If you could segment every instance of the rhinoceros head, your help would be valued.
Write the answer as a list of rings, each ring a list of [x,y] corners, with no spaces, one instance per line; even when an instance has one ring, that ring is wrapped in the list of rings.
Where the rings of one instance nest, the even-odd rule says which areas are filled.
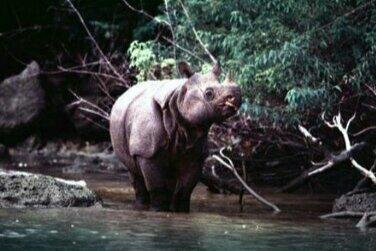
[[[187,80],[182,87],[178,102],[178,108],[183,117],[192,125],[207,125],[215,122],[219,122],[235,114],[241,104],[241,91],[239,87],[227,77],[225,81],[221,84],[219,81],[219,76],[221,73],[221,69],[219,63],[215,64],[210,72],[206,74],[199,74],[193,72],[187,63],[181,62],[178,66],[180,73],[185,76]]]

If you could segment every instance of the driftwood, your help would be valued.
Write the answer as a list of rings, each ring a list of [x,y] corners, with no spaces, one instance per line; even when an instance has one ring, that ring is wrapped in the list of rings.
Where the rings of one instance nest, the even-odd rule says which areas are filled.
[[[365,168],[356,161],[353,156],[360,152],[365,146],[367,144],[365,142],[357,143],[353,145],[351,143],[348,132],[351,123],[355,118],[355,113],[343,126],[342,122],[341,113],[333,117],[332,122],[329,122],[324,119],[325,114],[322,115],[322,118],[325,124],[330,128],[334,128],[338,129],[341,133],[343,137],[345,144],[345,150],[339,154],[334,156],[323,146],[321,140],[313,136],[307,129],[300,125],[299,125],[298,129],[308,140],[314,144],[318,145],[324,152],[327,157],[327,159],[319,164],[314,164],[316,166],[304,171],[301,175],[290,182],[278,191],[291,191],[297,187],[302,184],[310,178],[327,170],[338,164],[350,159],[351,164],[358,170],[368,179],[374,184],[376,184],[376,177],[374,173],[372,168],[369,170]],[[316,167],[318,165],[321,167]]]
[[[355,226],[362,229],[376,226],[376,211],[368,212],[361,212],[345,211],[341,211],[343,212],[338,212],[327,214],[320,216],[321,219],[340,218],[361,218]]]
[[[312,177],[317,175],[333,167],[338,164],[350,159],[353,156],[362,150],[366,145],[366,143],[362,142],[363,143],[358,143],[354,145],[348,150],[346,150],[328,160],[326,164],[318,168],[316,166],[304,171],[300,176],[294,179],[286,185],[279,190],[282,192],[286,192],[291,191],[301,185],[305,182]]]
[[[342,123],[341,113],[337,114],[339,115],[334,116],[331,123],[327,121],[325,121],[324,117],[324,113],[322,117],[325,123],[328,127],[333,128],[337,128],[341,133],[343,137],[345,144],[345,146],[346,150],[350,150],[352,146],[351,143],[348,133],[348,130],[351,124],[351,123],[355,118],[356,114],[354,114],[347,122],[345,127]],[[354,158],[350,157],[350,161],[353,166],[358,170],[366,177],[370,179],[375,185],[376,183],[376,177],[374,173],[372,171],[368,170],[358,163]]]

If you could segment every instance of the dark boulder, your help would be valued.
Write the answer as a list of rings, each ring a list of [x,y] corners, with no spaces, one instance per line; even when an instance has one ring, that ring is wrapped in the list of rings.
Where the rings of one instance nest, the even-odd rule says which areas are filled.
[[[101,202],[95,193],[88,189],[84,181],[70,181],[43,175],[12,171],[7,171],[0,169],[0,208],[8,208],[13,207],[17,208],[30,207],[87,207],[96,205],[100,205]]]
[[[15,135],[24,134],[36,120],[45,106],[45,96],[44,91],[39,82],[40,66],[34,61],[29,64],[23,72],[19,74],[6,79],[0,83],[0,137],[1,141],[6,141],[7,139],[14,140]]]

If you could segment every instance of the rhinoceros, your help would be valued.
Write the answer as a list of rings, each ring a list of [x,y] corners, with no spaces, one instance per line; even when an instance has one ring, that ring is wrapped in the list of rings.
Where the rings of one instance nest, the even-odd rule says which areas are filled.
[[[156,211],[162,211],[189,212],[191,194],[200,177],[204,161],[207,156],[207,138],[209,129],[213,123],[220,122],[235,114],[241,104],[241,90],[235,83],[228,78],[220,85],[219,78],[221,71],[219,64],[215,64],[210,72],[206,74],[194,73],[186,62],[180,62],[177,67],[183,78],[179,79],[141,82],[129,89],[118,98],[112,109],[110,117],[110,134],[114,152],[129,170],[135,193],[135,207],[141,209],[146,209],[150,208]]]

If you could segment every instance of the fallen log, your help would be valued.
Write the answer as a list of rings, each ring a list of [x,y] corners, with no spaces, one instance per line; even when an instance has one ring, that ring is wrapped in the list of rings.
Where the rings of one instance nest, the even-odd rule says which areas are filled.
[[[356,154],[360,152],[366,145],[365,141],[360,143],[354,144],[349,150],[345,150],[343,151],[339,154],[332,157],[326,163],[326,164],[318,168],[319,167],[313,167],[304,171],[301,175],[294,179],[286,185],[280,189],[278,190],[281,192],[288,192],[294,190],[305,182],[312,177],[317,175],[333,167],[338,164],[350,159],[351,158]]]

